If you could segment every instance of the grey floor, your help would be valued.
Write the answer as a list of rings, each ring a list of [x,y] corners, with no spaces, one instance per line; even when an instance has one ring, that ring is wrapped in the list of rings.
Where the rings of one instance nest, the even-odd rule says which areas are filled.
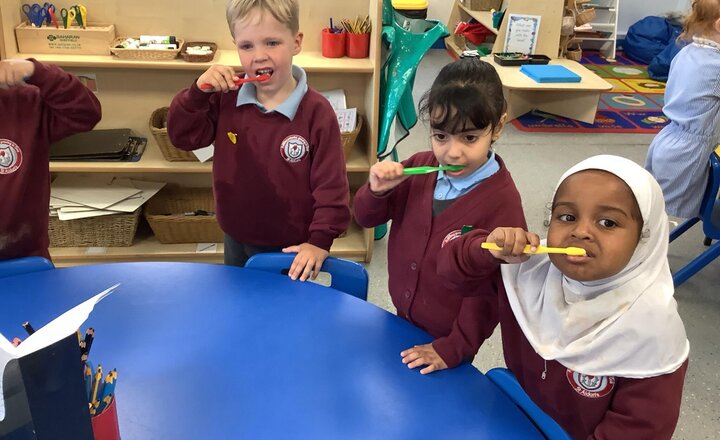
[[[503,157],[520,191],[529,228],[543,236],[546,229],[543,225],[545,206],[560,175],[571,166],[589,156],[606,153],[624,156],[642,164],[653,135],[537,133],[521,132],[509,124],[496,145],[496,152]],[[720,313],[720,260],[719,258],[681,286],[675,293],[691,346],[689,370],[686,379],[680,418],[674,439],[720,439],[720,399],[718,395],[720,356],[718,349]],[[376,241],[372,262],[366,265],[371,278],[369,301],[394,312],[387,290],[387,238]],[[701,228],[697,226],[671,244],[669,257],[672,270],[680,268],[703,249]],[[440,69],[452,60],[444,50],[431,50],[418,69],[415,88],[416,99],[429,88]],[[481,371],[503,364],[499,327],[495,333],[481,348],[473,363]],[[399,146],[400,159],[404,159],[416,152],[430,149],[427,127],[419,123]]]

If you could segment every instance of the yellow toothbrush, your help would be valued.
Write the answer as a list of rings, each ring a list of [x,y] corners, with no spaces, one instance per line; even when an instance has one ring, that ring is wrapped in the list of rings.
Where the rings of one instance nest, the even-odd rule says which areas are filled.
[[[587,256],[585,249],[580,248],[576,247],[558,248],[542,246],[538,246],[535,253],[550,253],[565,254],[575,256]],[[502,248],[494,243],[484,242],[480,245],[483,249],[496,250],[502,250]],[[522,253],[532,254],[530,245],[526,245]]]

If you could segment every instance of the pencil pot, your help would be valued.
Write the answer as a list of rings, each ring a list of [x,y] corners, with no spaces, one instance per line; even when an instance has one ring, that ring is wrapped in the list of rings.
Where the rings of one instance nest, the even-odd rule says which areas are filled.
[[[348,33],[346,37],[346,53],[349,58],[365,58],[369,56],[370,34],[366,33],[359,34],[353,33]]]
[[[120,440],[118,420],[116,404],[116,399],[114,396],[111,402],[100,414],[96,415],[91,418],[92,428],[94,435],[94,440]]]
[[[322,31],[322,37],[321,48],[323,57],[332,58],[340,58],[345,56],[346,40],[346,32],[330,32],[330,28],[324,28]]]
[[[51,345],[16,359],[9,360],[2,374],[2,392],[0,398],[4,398],[4,417],[0,417],[0,438],[7,440],[93,440],[88,403],[88,398],[83,375],[83,366],[77,337],[75,333]]]

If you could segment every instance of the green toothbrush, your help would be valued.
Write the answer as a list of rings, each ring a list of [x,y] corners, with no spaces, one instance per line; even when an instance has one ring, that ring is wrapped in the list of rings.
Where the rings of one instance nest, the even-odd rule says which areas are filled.
[[[418,167],[406,168],[402,171],[404,175],[415,175],[426,174],[435,172],[440,171],[460,171],[465,167],[462,165],[446,165],[437,167],[429,166],[422,166]]]

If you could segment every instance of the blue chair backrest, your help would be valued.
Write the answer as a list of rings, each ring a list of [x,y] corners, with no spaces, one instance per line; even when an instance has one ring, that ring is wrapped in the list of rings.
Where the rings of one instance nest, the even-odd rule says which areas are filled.
[[[551,440],[572,440],[572,438],[549,416],[533,402],[523,389],[511,371],[505,368],[495,368],[488,371],[486,375],[493,383],[505,392],[510,398],[527,416],[532,421],[545,437]]]
[[[28,273],[54,269],[54,266],[52,262],[42,257],[26,257],[0,261],[0,278],[1,278]]]
[[[330,287],[341,291],[363,300],[367,300],[367,295],[369,278],[366,270],[361,264],[347,260],[329,256],[324,262],[321,271],[331,274],[331,282]],[[276,273],[282,273],[287,271],[290,267],[296,255],[295,253],[260,253],[251,257],[245,264],[245,268]]]
[[[703,199],[701,207],[701,216],[703,223],[703,230],[706,236],[715,239],[720,239],[720,206],[717,202],[720,185],[720,145],[711,153],[710,160],[710,167],[708,183]]]

